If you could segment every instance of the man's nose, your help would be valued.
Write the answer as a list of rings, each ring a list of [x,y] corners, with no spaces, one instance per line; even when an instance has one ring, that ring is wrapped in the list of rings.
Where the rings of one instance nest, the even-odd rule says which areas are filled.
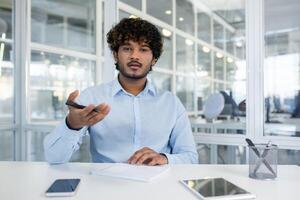
[[[139,56],[139,51],[134,49],[131,54],[130,57],[130,58],[134,60],[138,60],[140,55]]]

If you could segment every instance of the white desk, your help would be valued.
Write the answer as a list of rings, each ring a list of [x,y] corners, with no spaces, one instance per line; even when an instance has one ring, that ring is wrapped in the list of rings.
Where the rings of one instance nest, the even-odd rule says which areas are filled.
[[[164,199],[169,200],[189,200],[198,199],[194,195],[180,184],[177,180],[192,178],[201,178],[206,176],[219,177],[223,177],[234,183],[255,194],[258,200],[300,200],[300,167],[288,165],[278,167],[278,178],[274,181],[261,181],[248,178],[248,165],[173,165],[169,172],[153,182],[147,183],[93,175],[89,175],[89,169],[96,166],[100,168],[108,166],[110,164],[76,163],[71,163],[63,165],[57,165],[51,166],[43,162],[0,162],[0,200],[22,200],[51,199],[44,196],[44,192],[55,179],[60,178],[71,178],[78,177],[82,179],[77,193],[74,197],[62,198],[54,198],[59,200],[66,199],[72,200],[76,199],[91,200],[89,199],[110,200],[124,199],[137,200],[145,199],[148,200]]]

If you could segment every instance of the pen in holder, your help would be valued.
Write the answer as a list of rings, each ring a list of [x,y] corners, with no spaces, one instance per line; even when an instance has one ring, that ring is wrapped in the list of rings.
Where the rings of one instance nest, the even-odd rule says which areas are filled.
[[[255,145],[248,139],[246,139],[247,142],[249,146],[249,176],[250,178],[259,179],[275,179],[277,176],[277,159],[278,149],[277,145],[271,144],[270,142],[267,144],[255,144]]]

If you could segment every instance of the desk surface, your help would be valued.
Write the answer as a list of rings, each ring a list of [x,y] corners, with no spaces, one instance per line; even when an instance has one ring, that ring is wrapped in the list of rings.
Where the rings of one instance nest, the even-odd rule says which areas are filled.
[[[55,165],[51,166],[43,162],[0,162],[0,199],[7,200],[20,200],[51,199],[44,196],[44,192],[55,179],[62,178],[71,178],[78,177],[82,179],[77,193],[74,197],[62,198],[54,198],[59,200],[64,199],[74,200],[81,199],[91,199],[108,200],[112,199],[149,200],[163,199],[182,200],[192,200],[198,198],[179,183],[179,179],[200,178],[209,176],[214,177],[223,177],[232,182],[255,194],[258,200],[299,200],[300,196],[300,167],[295,165],[278,166],[278,178],[274,181],[261,181],[248,178],[248,165],[172,165],[170,171],[161,177],[150,183],[139,182],[114,178],[97,176],[89,174],[90,168],[98,167],[103,168],[110,164],[80,163],[70,163],[62,165]]]

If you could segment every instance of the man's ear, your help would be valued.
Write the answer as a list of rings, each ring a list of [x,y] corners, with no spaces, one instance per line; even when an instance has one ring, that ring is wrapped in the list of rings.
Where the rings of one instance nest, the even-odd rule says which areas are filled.
[[[114,50],[113,55],[115,62],[119,62],[118,61],[117,51],[116,53]]]
[[[156,64],[157,60],[158,59],[153,59],[151,63],[152,66]]]

